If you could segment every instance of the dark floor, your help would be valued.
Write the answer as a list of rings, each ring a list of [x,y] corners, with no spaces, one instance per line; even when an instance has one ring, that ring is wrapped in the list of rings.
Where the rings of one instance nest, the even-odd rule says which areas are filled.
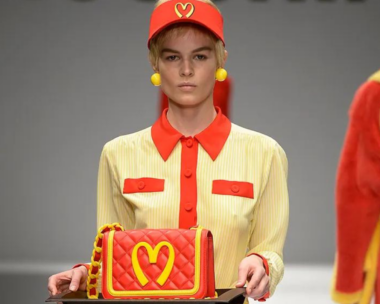
[[[49,295],[47,288],[48,275],[10,275],[0,274],[0,287],[1,297],[0,304],[43,304]]]

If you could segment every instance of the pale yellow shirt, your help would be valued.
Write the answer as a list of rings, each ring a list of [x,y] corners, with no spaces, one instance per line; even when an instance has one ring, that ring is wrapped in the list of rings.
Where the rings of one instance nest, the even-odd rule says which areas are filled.
[[[270,296],[273,294],[284,273],[283,248],[288,226],[289,208],[287,182],[288,165],[285,153],[276,141],[265,135],[232,124],[219,111],[215,122],[206,131],[208,137],[202,138],[210,138],[214,141],[219,135],[220,126],[229,125],[230,129],[226,135],[215,160],[213,160],[200,141],[197,146],[196,183],[197,198],[196,207],[197,223],[212,232],[214,239],[215,269],[216,288],[234,288],[237,281],[239,263],[249,253],[258,253],[268,260],[270,271]],[[179,140],[173,147],[165,162],[152,138],[152,126],[136,133],[115,138],[104,146],[100,159],[98,181],[97,222],[98,228],[107,223],[120,222],[125,229],[160,228],[179,228],[180,196],[181,154],[183,146]],[[246,182],[253,184],[254,198],[212,193],[212,185],[215,180]],[[164,191],[148,192],[123,193],[125,179],[138,179],[141,178],[154,178],[164,180]],[[165,112],[161,118],[168,127]]]

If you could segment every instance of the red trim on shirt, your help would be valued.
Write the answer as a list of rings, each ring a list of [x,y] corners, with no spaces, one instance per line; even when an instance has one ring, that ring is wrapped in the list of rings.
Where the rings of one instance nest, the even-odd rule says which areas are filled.
[[[182,134],[172,127],[167,119],[167,113],[168,109],[165,109],[160,117],[151,128],[151,133],[152,139],[156,147],[162,158],[166,161],[174,148],[182,136]]]
[[[221,151],[230,133],[231,129],[231,123],[229,119],[221,113],[219,106],[214,108],[217,110],[217,116],[211,124],[204,130],[200,133],[194,136],[199,141],[202,146],[214,161],[215,161],[217,157]]]
[[[215,107],[217,114],[216,118],[213,121],[207,128],[200,133],[194,136],[214,161],[217,157],[222,149],[231,131],[231,122],[227,117],[223,115],[219,107]],[[167,113],[168,109],[165,109],[160,117],[151,128],[151,133],[152,139],[162,158],[166,161],[178,142],[183,136],[182,134],[172,127],[167,119]]]
[[[163,179],[151,178],[139,178],[135,179],[129,178],[124,180],[124,184],[123,193],[128,193],[149,192],[160,192],[164,191],[164,184],[165,180]]]
[[[231,123],[228,118],[223,115],[219,107],[215,107],[217,114],[212,123],[204,130],[193,137],[185,137],[171,126],[167,118],[168,109],[164,110],[161,116],[151,128],[151,133],[152,139],[157,149],[164,161],[168,159],[175,146],[180,140],[182,146],[181,155],[181,169],[180,182],[181,186],[180,193],[179,224],[179,228],[187,229],[197,224],[197,181],[196,176],[198,152],[198,144],[200,143],[204,149],[214,161],[221,151],[231,131]]]
[[[79,263],[81,264],[77,264],[72,267],[72,269],[77,268],[81,266],[85,266],[88,272],[90,268],[90,265],[89,264]]]
[[[197,194],[196,171],[197,167],[198,147],[198,141],[190,137],[181,139],[182,148],[181,159],[181,173],[180,182],[181,186],[180,199],[179,226],[179,228],[188,229],[193,226],[197,225]]]
[[[223,180],[214,180],[213,182],[212,189],[212,193],[215,194],[229,195],[236,196],[244,197],[253,199],[254,197],[254,193],[253,184],[248,182],[231,181]]]

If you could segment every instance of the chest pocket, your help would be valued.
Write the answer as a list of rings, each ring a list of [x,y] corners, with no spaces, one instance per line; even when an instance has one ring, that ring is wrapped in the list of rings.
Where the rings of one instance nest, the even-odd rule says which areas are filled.
[[[252,199],[254,198],[254,190],[253,183],[237,181],[218,180],[214,180],[212,186],[212,194],[227,195],[244,197]]]
[[[127,194],[128,193],[132,193],[153,192],[160,192],[164,191],[164,185],[165,181],[164,179],[150,178],[139,178],[135,179],[129,178],[124,180],[124,184],[123,193]]]

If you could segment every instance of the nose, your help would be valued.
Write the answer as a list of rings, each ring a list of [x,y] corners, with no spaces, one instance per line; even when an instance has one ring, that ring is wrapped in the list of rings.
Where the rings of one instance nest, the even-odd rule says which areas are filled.
[[[194,72],[192,65],[192,63],[188,60],[183,60],[180,71],[180,75],[183,77],[189,77],[193,76]]]

